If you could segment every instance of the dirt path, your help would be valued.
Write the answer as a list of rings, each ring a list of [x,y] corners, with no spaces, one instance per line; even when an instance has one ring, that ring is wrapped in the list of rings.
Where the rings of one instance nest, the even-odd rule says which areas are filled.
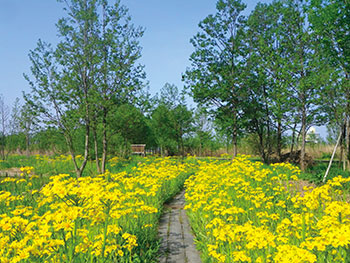
[[[184,209],[185,201],[184,195],[185,191],[183,191],[175,196],[171,202],[165,205],[165,211],[160,220],[159,235],[162,241],[160,249],[160,263],[200,263],[201,261],[199,254],[195,247],[193,238],[187,216]]]

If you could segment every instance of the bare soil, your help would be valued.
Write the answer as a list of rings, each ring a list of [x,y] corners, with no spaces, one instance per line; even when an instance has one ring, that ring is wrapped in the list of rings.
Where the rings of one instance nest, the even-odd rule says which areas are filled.
[[[0,170],[0,176],[4,176],[11,177],[18,176],[23,172],[19,169],[21,168],[15,167],[11,167],[13,168],[3,169],[5,170]]]

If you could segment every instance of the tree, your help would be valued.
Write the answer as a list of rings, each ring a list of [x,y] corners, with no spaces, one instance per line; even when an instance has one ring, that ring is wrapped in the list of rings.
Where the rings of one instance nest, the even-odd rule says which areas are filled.
[[[108,122],[110,126],[114,132],[110,134],[112,135],[119,134],[124,140],[124,144],[125,148],[129,148],[131,144],[137,144],[146,143],[150,134],[149,127],[147,126],[146,119],[139,109],[130,104],[125,104],[118,107],[110,116]]]
[[[305,2],[302,0],[291,0],[286,2],[285,6],[282,10],[282,24],[286,29],[280,34],[281,44],[284,50],[283,56],[289,61],[285,66],[292,78],[288,85],[291,90],[294,97],[295,107],[299,114],[301,121],[301,146],[300,165],[302,170],[305,170],[305,153],[306,133],[310,125],[317,124],[320,113],[318,101],[320,94],[320,89],[323,83],[323,78],[319,76],[323,76],[323,62],[322,55],[317,50],[317,40],[312,36],[310,27],[307,20],[307,15],[305,12]]]
[[[94,104],[95,108],[95,116],[100,118],[102,123],[101,127],[102,131],[102,158],[101,169],[98,162],[97,143],[95,139],[95,147],[97,167],[103,174],[105,171],[108,149],[109,131],[109,125],[107,121],[114,109],[124,104],[135,102],[135,94],[140,91],[144,85],[143,80],[145,78],[144,67],[136,62],[141,56],[141,48],[139,44],[139,39],[144,33],[143,28],[135,28],[128,13],[128,10],[117,1],[113,7],[108,6],[108,0],[101,1],[102,15],[99,34],[101,63],[99,73],[98,82]],[[94,137],[96,140],[96,125],[93,125]]]
[[[19,124],[22,132],[24,133],[25,137],[25,144],[26,154],[28,158],[30,154],[30,141],[33,133],[35,133],[37,126],[38,121],[37,116],[37,114],[30,105],[30,104],[26,103],[21,107],[20,111],[19,120]]]
[[[210,15],[198,24],[202,31],[192,38],[191,42],[195,49],[190,58],[191,63],[191,67],[186,71],[185,78],[195,102],[212,109],[212,114],[216,115],[215,112],[227,113],[231,121],[231,133],[234,149],[234,155],[237,155],[237,138],[240,127],[240,120],[246,95],[243,85],[244,80],[240,77],[243,70],[242,63],[242,56],[244,57],[244,41],[245,18],[240,14],[246,7],[240,0],[219,0],[216,6],[218,12],[214,15]]]
[[[200,107],[198,107],[195,112],[193,119],[194,125],[194,131],[195,135],[198,140],[198,156],[202,156],[206,148],[210,148],[212,145],[214,132],[213,131],[213,124],[210,119],[209,115],[204,108]]]
[[[26,77],[31,87],[31,93],[26,95],[26,99],[36,111],[40,112],[46,124],[58,127],[63,133],[74,164],[77,177],[81,176],[88,160],[90,149],[91,132],[97,133],[98,121],[102,122],[103,170],[107,152],[107,125],[106,121],[109,110],[116,102],[120,103],[129,98],[129,94],[133,94],[132,90],[137,89],[142,67],[134,66],[136,60],[139,56],[140,51],[136,40],[143,32],[133,29],[125,8],[121,7],[118,0],[114,6],[109,6],[107,1],[87,0],[59,0],[64,3],[68,16],[59,20],[57,24],[58,34],[61,40],[56,48],[42,41],[38,42],[37,48],[30,52],[29,56],[32,63],[31,71],[34,81],[27,76]],[[81,141],[74,140],[76,133],[82,129],[84,130],[83,141],[84,139],[83,160],[80,164],[76,161],[77,147]],[[124,19],[124,23],[119,22]],[[98,136],[94,136],[95,141]]]
[[[185,136],[189,136],[193,129],[192,125],[193,121],[192,111],[187,108],[184,94],[179,92],[177,86],[166,83],[161,91],[160,97],[158,100],[158,105],[152,113],[151,118],[151,126],[154,132],[156,140],[161,149],[161,154],[164,155],[166,149],[169,154],[174,154],[179,153],[183,155],[185,154],[184,145]]]
[[[256,111],[258,116],[247,118],[253,120],[254,125],[250,125],[255,128],[260,139],[260,151],[264,159],[269,159],[269,154],[272,149],[272,138],[276,138],[276,151],[279,159],[281,155],[282,143],[282,134],[287,127],[288,121],[287,114],[293,112],[292,107],[292,95],[288,85],[291,80],[290,74],[286,70],[285,66],[288,62],[286,58],[283,54],[283,47],[281,44],[281,33],[285,29],[281,23],[283,6],[282,2],[277,1],[270,4],[266,4],[258,3],[254,10],[250,15],[247,22],[248,27],[247,38],[249,53],[247,60],[247,69],[252,70],[253,81],[250,85],[250,96],[253,100],[249,105],[256,105],[255,109],[251,109],[248,111],[254,115]],[[264,137],[266,137],[267,147],[267,153],[263,150],[264,146]],[[272,131],[273,127],[276,131],[278,136],[272,136]]]
[[[7,105],[5,104],[3,95],[0,94],[0,152],[2,160],[5,160],[6,155],[5,154],[6,138],[8,134],[9,129],[9,125],[10,111]]]
[[[63,133],[73,161],[77,177],[81,176],[88,160],[91,118],[91,96],[96,77],[96,66],[97,54],[96,50],[97,38],[95,34],[97,14],[96,11],[96,1],[84,1],[72,0],[70,4],[66,2],[69,14],[67,18],[61,18],[57,24],[58,36],[62,39],[55,50],[51,45],[45,43],[39,40],[37,48],[31,51],[29,55],[32,64],[31,71],[34,81],[31,81],[29,77],[25,76],[31,87],[31,93],[25,96],[26,101],[37,111],[41,113],[45,119],[43,119],[46,124],[52,124],[60,128]],[[83,162],[79,165],[76,158],[77,153],[75,140],[73,140],[75,131],[82,125],[85,130],[85,144],[83,158]]]
[[[336,110],[337,117],[342,116],[342,123],[337,125],[345,126],[346,156],[346,163],[347,169],[350,169],[350,37],[349,33],[350,27],[350,2],[341,0],[330,1],[328,0],[310,0],[308,3],[308,8],[309,20],[314,34],[317,38],[320,44],[320,48],[323,56],[329,59],[329,64],[331,64],[335,71],[331,79],[336,83],[336,86],[331,84],[327,90],[327,94],[335,93],[339,100],[333,100],[333,110],[327,112],[331,115],[330,119],[334,119],[334,110]],[[326,103],[329,102],[329,97],[325,95]],[[342,100],[343,97],[346,101]]]

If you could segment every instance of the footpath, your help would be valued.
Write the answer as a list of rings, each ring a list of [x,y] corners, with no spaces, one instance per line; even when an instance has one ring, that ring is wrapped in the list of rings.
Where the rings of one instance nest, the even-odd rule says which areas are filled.
[[[184,195],[185,191],[184,190],[173,198],[173,200],[166,204],[165,203],[164,212],[160,220],[159,231],[159,235],[161,239],[160,256],[160,263],[201,263],[199,253],[196,249],[187,216],[184,209],[185,201]]]

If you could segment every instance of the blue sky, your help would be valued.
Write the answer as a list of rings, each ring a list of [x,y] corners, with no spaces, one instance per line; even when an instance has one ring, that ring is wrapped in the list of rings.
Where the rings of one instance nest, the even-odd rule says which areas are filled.
[[[140,41],[143,50],[140,62],[145,65],[145,69],[149,83],[151,93],[154,94],[160,90],[167,81],[182,88],[181,75],[190,64],[189,57],[193,50],[189,41],[198,31],[198,23],[208,15],[215,13],[216,0],[121,0],[123,4],[129,8],[129,12],[135,25],[145,27],[145,35]],[[11,107],[16,97],[22,97],[22,91],[29,92],[28,84],[23,77],[23,73],[29,74],[30,64],[28,57],[29,50],[34,49],[39,38],[54,45],[58,41],[55,25],[59,18],[65,16],[63,5],[55,0],[1,0],[0,19],[0,92],[5,98],[5,103]],[[243,14],[248,15],[258,2],[257,0],[245,0],[247,7]],[[321,135],[325,137],[325,129],[323,126],[320,131]],[[271,0],[262,0],[261,2],[271,2]]]
[[[216,1],[211,0],[122,0],[122,4],[128,7],[134,24],[145,28],[145,34],[140,42],[143,49],[141,62],[145,67],[152,95],[158,92],[166,82],[173,83],[182,89],[181,75],[189,65],[189,57],[193,50],[189,41],[198,31],[198,23],[208,15],[215,12]],[[12,105],[16,97],[22,97],[22,91],[29,92],[28,84],[23,77],[23,73],[29,73],[30,63],[28,57],[29,50],[34,49],[39,38],[53,44],[57,43],[56,29],[55,24],[59,18],[64,17],[63,4],[53,0],[1,0],[0,17],[0,93],[5,97],[7,105]],[[246,15],[253,9],[257,2],[256,0],[245,1],[247,6]]]

